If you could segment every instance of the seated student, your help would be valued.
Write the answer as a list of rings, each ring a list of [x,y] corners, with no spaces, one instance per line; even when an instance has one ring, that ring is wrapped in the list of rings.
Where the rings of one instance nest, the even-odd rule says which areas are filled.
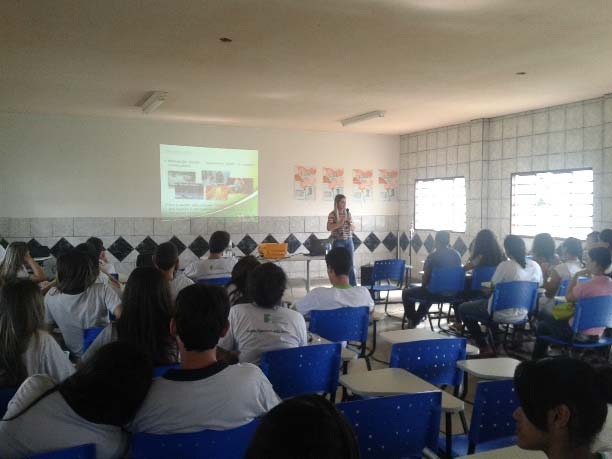
[[[572,279],[565,297],[569,303],[574,303],[581,299],[602,296],[612,296],[612,279],[604,274],[610,266],[611,262],[610,251],[602,247],[590,249],[586,270],[577,272]],[[572,319],[557,319],[550,315],[537,323],[537,334],[557,337],[566,340],[571,339],[573,332],[571,327]],[[533,359],[541,358],[546,355],[548,345],[542,341],[536,341],[533,353]],[[598,328],[583,331],[582,334],[593,336],[595,340],[604,333],[605,329]],[[589,282],[578,283],[579,277],[590,277]]]
[[[259,368],[250,364],[229,365],[216,359],[216,348],[219,338],[226,334],[229,326],[228,315],[230,308],[227,295],[223,288],[216,286],[192,285],[182,290],[177,297],[175,318],[171,321],[171,329],[178,342],[181,365],[180,369],[168,370],[162,377],[155,380],[142,406],[129,428],[133,433],[144,432],[158,434],[188,433],[206,430],[224,430],[239,427],[264,414],[280,402],[270,383]]]
[[[483,229],[477,233],[473,243],[473,247],[470,251],[470,256],[468,261],[464,266],[464,271],[469,271],[481,267],[497,267],[501,262],[507,260],[499,244],[495,235],[491,230]]]
[[[169,286],[162,273],[155,268],[136,268],[131,274],[126,284],[122,300],[122,314],[116,321],[106,326],[104,330],[99,334],[83,356],[81,360],[88,360],[105,344],[118,340],[128,342],[138,346],[147,352],[155,366],[163,366],[176,363],[178,358],[175,338],[171,335],[169,327],[174,312],[173,303],[171,299]]]
[[[85,242],[94,247],[97,260],[99,264],[101,275],[105,276],[106,280],[112,274],[116,274],[117,272],[113,264],[108,261],[107,253],[102,240],[96,237],[91,237]]]
[[[35,454],[92,443],[96,445],[96,458],[101,459],[117,459],[125,457],[128,446],[128,435],[123,428],[132,418],[143,401],[152,381],[152,365],[146,354],[128,343],[116,342],[102,347],[94,357],[82,365],[75,374],[58,384],[46,375],[33,375],[23,383],[9,404],[6,414],[0,422],[0,456],[4,459],[16,459]]]
[[[282,296],[286,288],[287,279],[284,270],[272,263],[264,263],[253,270],[248,280],[248,289],[254,301],[250,303],[237,305],[231,308],[229,319],[230,326],[228,333],[219,341],[220,355],[225,351],[238,355],[238,361],[258,364],[262,353],[266,351],[299,347],[307,344],[307,334],[305,321],[302,315],[281,305]]]
[[[199,279],[206,279],[230,277],[233,268],[237,260],[233,257],[226,258],[223,256],[230,243],[230,235],[225,231],[216,231],[211,236],[209,243],[209,254],[208,259],[196,261],[186,267],[184,273],[186,276],[195,281]]]
[[[229,296],[231,307],[237,304],[248,303],[252,301],[247,292],[247,282],[249,274],[261,263],[254,256],[250,255],[241,258],[235,265],[232,270],[231,279],[226,288]]]
[[[120,298],[114,290],[108,285],[96,283],[97,274],[89,256],[76,250],[71,250],[59,256],[57,265],[58,269],[57,286],[51,288],[44,298],[45,308],[45,322],[48,327],[58,326],[62,334],[67,348],[76,359],[82,355],[83,336],[84,329],[107,326],[109,322],[109,312],[119,318],[121,311]]]
[[[153,257],[154,253],[148,252],[145,252],[141,253],[137,256],[136,265],[137,268],[144,267],[155,267],[154,260],[153,262]]]
[[[592,459],[608,457],[591,446],[604,425],[608,412],[607,404],[612,403],[612,372],[609,367],[596,370],[584,361],[565,357],[522,362],[516,369],[514,377],[514,384],[520,405],[513,415],[517,425],[517,444],[521,449],[542,451],[551,459]],[[612,445],[607,445],[608,451]]]
[[[29,376],[36,374],[47,374],[59,383],[74,372],[74,367],[53,337],[43,330],[43,321],[44,313],[43,298],[39,288],[35,283],[29,280],[13,280],[6,282],[0,290],[0,362],[0,387],[17,387]]]
[[[337,247],[329,251],[325,258],[326,262],[328,276],[333,288],[326,288],[322,287],[314,289],[304,297],[296,302],[296,310],[305,316],[312,310],[322,310],[335,309],[343,307],[351,307],[368,306],[372,312],[374,306],[374,302],[367,287],[358,286],[352,287],[349,282],[349,272],[352,268],[352,261],[350,253],[344,247]]]
[[[531,253],[532,259],[540,265],[544,279],[548,278],[551,270],[558,264],[560,263],[560,259],[555,250],[555,241],[549,233],[540,233],[535,236],[532,244]]]
[[[46,277],[42,268],[31,256],[26,242],[12,242],[7,248],[4,258],[0,264],[0,285],[9,280],[16,279],[29,279],[37,283],[45,281]],[[25,265],[29,266],[33,274],[29,274]]]
[[[331,402],[319,395],[303,395],[286,400],[275,407],[262,418],[245,455],[245,459],[281,459],[304,458],[331,459],[356,459],[360,458],[358,442],[353,429],[346,419],[335,407]]]
[[[87,242],[85,243],[81,243],[74,247],[74,250],[78,251],[88,256],[94,272],[96,276],[96,283],[106,284],[110,285],[118,296],[121,296],[121,286],[118,281],[105,272],[102,271],[98,250],[91,242]],[[51,287],[56,286],[57,282],[57,278],[52,284]]]
[[[524,242],[520,237],[513,235],[507,235],[504,241],[504,248],[509,260],[503,262],[498,265],[491,282],[495,284],[516,281],[522,281],[535,282],[542,286],[543,280],[541,267],[533,260],[526,258],[526,248]],[[488,299],[483,299],[462,303],[457,310],[457,316],[468,329],[471,336],[480,348],[482,353],[486,354],[491,352],[478,322],[489,322],[492,297]],[[513,323],[523,320],[527,314],[525,309],[517,308],[510,308],[495,313],[494,320],[498,322]]]
[[[404,306],[405,314],[408,321],[408,328],[415,328],[427,314],[431,305],[431,299],[434,299],[427,289],[434,268],[461,267],[461,257],[458,252],[450,247],[450,233],[446,231],[438,231],[435,237],[435,251],[428,256],[424,265],[424,273],[422,277],[422,286],[417,288],[405,289],[402,293],[402,301]],[[418,310],[415,310],[415,302],[420,299]]]
[[[193,284],[193,281],[187,277],[182,273],[178,272],[179,261],[178,248],[171,242],[166,242],[157,246],[153,258],[154,264],[163,274],[165,280],[169,282],[170,290],[170,295],[173,303],[175,301],[178,294],[183,288]]]
[[[600,236],[600,243],[603,247],[607,247],[609,249],[608,250],[612,251],[612,229],[605,229],[601,231]],[[612,267],[605,272],[608,276],[612,277]]]

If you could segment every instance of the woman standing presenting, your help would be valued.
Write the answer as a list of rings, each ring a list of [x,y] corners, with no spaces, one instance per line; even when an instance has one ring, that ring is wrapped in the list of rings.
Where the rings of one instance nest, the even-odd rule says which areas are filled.
[[[356,286],[356,282],[353,257],[354,251],[354,247],[352,237],[352,233],[355,228],[352,222],[352,218],[348,208],[346,206],[346,197],[341,194],[337,194],[334,200],[334,210],[328,215],[327,230],[331,231],[332,247],[343,247],[348,250],[351,255],[352,265],[349,274],[349,281],[352,286]]]

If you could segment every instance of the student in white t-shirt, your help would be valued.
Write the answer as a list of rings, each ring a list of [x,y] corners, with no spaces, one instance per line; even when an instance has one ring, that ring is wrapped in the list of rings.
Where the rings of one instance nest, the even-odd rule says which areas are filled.
[[[208,279],[230,277],[233,268],[236,263],[235,257],[224,257],[224,251],[229,247],[230,241],[230,235],[225,231],[216,231],[211,236],[209,243],[209,255],[207,259],[202,259],[194,262],[185,268],[184,274],[194,281],[201,279]]]
[[[31,256],[26,242],[17,241],[12,243],[7,247],[6,252],[0,266],[0,286],[4,282],[17,278],[22,279],[29,279],[37,283],[45,281],[46,277],[42,268]],[[29,274],[25,265],[29,266],[33,274]]]
[[[171,242],[166,242],[157,246],[153,257],[153,261],[156,267],[162,272],[164,277],[169,284],[172,302],[174,302],[179,292],[184,288],[195,283],[182,273],[178,272],[179,262],[178,248]]]
[[[76,373],[59,384],[46,375],[34,375],[23,383],[9,404],[6,414],[0,422],[0,456],[4,459],[16,459],[31,455],[93,443],[96,447],[96,458],[101,459],[117,459],[125,457],[129,445],[127,432],[123,428],[133,417],[144,399],[151,384],[153,374],[152,365],[147,355],[132,345],[122,342],[115,342],[102,347],[92,359],[82,364]]]
[[[12,280],[4,284],[0,291],[0,340],[2,344],[0,348],[0,387],[17,387],[29,376],[36,374],[46,374],[59,383],[74,373],[74,367],[58,344],[43,328],[44,307],[42,295],[39,288],[34,282],[27,280]]]
[[[141,408],[131,424],[130,429],[133,433],[144,432],[158,434],[188,433],[206,430],[224,430],[239,427],[264,414],[280,402],[269,381],[258,367],[247,363],[228,366],[225,362],[217,361],[216,348],[219,338],[228,332],[229,300],[224,289],[218,286],[192,285],[181,291],[177,297],[175,318],[171,321],[171,329],[178,342],[181,364],[180,369],[168,370],[162,377],[155,380]]]
[[[50,289],[45,296],[45,323],[50,329],[55,323],[62,333],[66,347],[76,359],[81,357],[83,347],[83,333],[85,329],[96,327],[105,327],[109,322],[109,312],[119,318],[121,311],[120,298],[117,294],[109,285],[96,283],[97,272],[88,255],[77,250],[71,250],[59,256],[57,264],[58,271],[57,286]]]
[[[524,241],[520,237],[513,235],[508,235],[504,241],[504,248],[509,260],[503,262],[498,265],[491,281],[494,284],[516,281],[530,281],[542,286],[543,280],[542,272],[538,263],[526,257],[526,249]],[[467,302],[460,305],[457,312],[458,319],[462,321],[481,350],[482,354],[492,353],[478,322],[489,322],[492,297],[486,299]],[[523,320],[527,314],[527,310],[520,308],[510,308],[495,313],[493,318],[496,322],[513,323]]]
[[[117,320],[106,326],[83,355],[82,360],[86,360],[96,353],[98,349],[108,343],[119,340],[131,343],[146,351],[151,358],[154,366],[165,366],[175,364],[178,359],[176,341],[170,332],[170,322],[174,312],[173,303],[171,299],[169,286],[162,272],[154,267],[133,269],[126,284],[122,299],[122,314]]]
[[[226,287],[230,301],[231,306],[244,303],[251,302],[251,299],[247,290],[248,280],[249,275],[255,268],[261,264],[255,256],[249,255],[239,259],[239,260],[234,266],[232,270],[230,282]]]
[[[284,270],[272,263],[264,263],[253,270],[248,281],[248,289],[251,293],[254,302],[236,305],[231,308],[229,319],[230,327],[228,333],[220,340],[219,345],[221,356],[225,350],[232,355],[237,355],[240,362],[248,362],[258,364],[262,353],[268,351],[303,346],[307,344],[307,334],[305,321],[302,315],[281,305],[282,296],[286,288],[287,279]]]
[[[368,306],[372,312],[374,306],[374,302],[367,288],[360,286],[352,286],[349,282],[349,273],[352,268],[352,262],[350,253],[344,247],[335,247],[326,256],[327,273],[333,288],[326,288],[322,287],[314,289],[304,297],[296,302],[296,310],[306,316],[311,310],[324,310],[335,309],[343,307],[353,307]]]

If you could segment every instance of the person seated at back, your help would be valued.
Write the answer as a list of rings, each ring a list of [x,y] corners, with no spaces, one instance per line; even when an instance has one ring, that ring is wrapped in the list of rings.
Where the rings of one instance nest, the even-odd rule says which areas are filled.
[[[612,229],[605,229],[601,231],[600,236],[600,244],[604,247],[605,247],[610,251],[612,252]],[[605,272],[608,276],[612,277],[612,267]]]
[[[520,405],[513,416],[517,424],[517,444],[521,449],[543,451],[549,459],[594,459],[612,457],[612,445],[594,444],[606,421],[610,416],[608,404],[612,403],[612,370],[608,367],[594,368],[584,361],[565,357],[523,362],[515,369],[514,385]]]
[[[351,286],[349,279],[349,273],[352,268],[352,262],[350,253],[344,247],[337,247],[329,251],[325,258],[327,267],[327,273],[332,286],[331,288],[315,288],[304,297],[296,302],[296,310],[305,316],[312,310],[324,310],[335,309],[343,307],[351,307],[368,306],[372,312],[374,306],[374,302],[367,287],[357,286]]]
[[[173,303],[175,301],[178,294],[182,289],[194,283],[194,282],[182,273],[178,272],[179,262],[178,248],[171,242],[166,242],[157,246],[153,258],[154,264],[162,273],[166,281],[169,281],[170,295]]]
[[[561,262],[559,257],[556,252],[555,241],[549,233],[539,233],[534,237],[531,249],[531,258],[540,265],[544,279],[548,278],[552,269]]]
[[[356,435],[352,427],[342,413],[340,413],[332,403],[320,395],[303,395],[286,400],[279,404],[263,417],[249,445],[244,459],[281,459],[304,458],[331,459],[356,459],[360,457],[359,447]]]
[[[102,265],[99,256],[100,256],[98,250],[95,245],[89,242],[81,243],[74,247],[74,250],[78,251],[88,256],[96,276],[96,283],[110,285],[118,296],[121,296],[121,284],[109,274],[103,271],[102,270]],[[47,291],[52,287],[57,286],[57,279],[55,279],[49,287],[48,285]]]
[[[438,268],[461,267],[461,257],[459,253],[450,247],[450,233],[446,231],[438,231],[435,237],[435,251],[428,256],[424,264],[422,280],[422,286],[417,288],[405,289],[402,293],[402,300],[405,312],[405,316],[408,322],[408,328],[415,328],[426,315],[435,297],[427,289],[434,269]],[[418,310],[415,310],[415,304],[417,300],[420,301]]]
[[[254,269],[249,278],[248,289],[253,299],[252,303],[240,304],[232,307],[229,316],[230,327],[228,333],[219,341],[220,355],[227,359],[227,352],[237,356],[240,362],[248,362],[258,364],[262,353],[267,351],[299,347],[307,344],[307,333],[304,317],[299,313],[282,306],[281,302],[286,286],[287,279],[284,270],[272,263],[264,263]]]
[[[237,260],[233,257],[224,257],[224,251],[229,247],[230,241],[230,235],[225,231],[215,231],[211,236],[209,243],[209,255],[207,259],[196,261],[186,267],[184,273],[186,276],[195,281],[202,279],[208,279],[230,277],[233,268]]]
[[[247,285],[248,277],[252,271],[254,269],[261,264],[256,257],[250,255],[241,258],[235,265],[232,270],[230,281],[226,288],[229,296],[231,306],[238,304],[253,302],[247,291]]]
[[[96,283],[97,272],[88,255],[73,249],[61,255],[58,260],[57,286],[51,288],[45,296],[45,324],[51,329],[55,323],[59,328],[64,338],[65,345],[75,358],[80,358],[83,351],[83,333],[85,329],[96,327],[104,327],[109,324],[109,312],[119,318],[121,311],[121,299],[109,285]]]
[[[126,457],[129,445],[127,432],[123,428],[131,420],[144,399],[151,384],[153,372],[149,357],[136,347],[124,342],[115,342],[102,347],[92,359],[82,364],[74,374],[59,384],[48,376],[39,374],[29,377],[21,386],[9,404],[4,418],[0,422],[0,456],[4,459],[16,459],[92,443],[96,446],[96,459],[118,459]]]
[[[144,432],[156,434],[190,433],[209,429],[214,430],[232,429],[248,423],[276,406],[280,401],[271,384],[259,368],[250,364],[229,365],[216,359],[216,348],[218,340],[228,332],[229,301],[225,290],[219,286],[192,285],[182,290],[177,297],[175,318],[171,321],[171,332],[177,339],[180,356],[180,369],[168,370],[162,377],[155,380],[144,403],[131,424],[130,429],[133,433]]]
[[[74,367],[53,337],[43,330],[43,322],[44,312],[43,299],[39,286],[29,280],[13,280],[7,282],[0,290],[0,362],[0,387],[17,387],[29,376],[36,374],[46,374],[59,383],[74,373]]]
[[[100,268],[100,273],[99,280],[105,283],[109,281],[109,278],[113,279],[110,275],[117,274],[117,272],[114,265],[108,261],[107,252],[102,240],[97,237],[90,237],[86,242],[94,248],[96,257]]]
[[[117,340],[132,343],[147,352],[155,366],[164,366],[175,364],[178,360],[176,341],[170,332],[170,322],[174,312],[173,302],[170,297],[170,291],[168,283],[161,272],[154,267],[147,268],[136,268],[130,275],[126,284],[122,300],[122,314],[117,320],[106,326],[83,355],[82,360],[88,360],[104,345]]]
[[[45,281],[46,277],[42,268],[31,256],[26,242],[17,241],[19,242],[12,242],[7,248],[3,259],[0,265],[0,286],[7,281],[15,279],[29,279],[37,283]],[[32,273],[31,275],[26,268],[26,264],[31,269]]]
[[[569,303],[574,303],[581,299],[603,296],[612,296],[612,279],[604,274],[611,264],[611,256],[610,251],[602,247],[590,249],[586,270],[577,272],[572,279],[565,297]],[[570,340],[573,335],[572,324],[574,319],[555,319],[555,310],[553,306],[552,316],[546,316],[537,323],[537,335],[552,336],[564,340]],[[584,340],[597,339],[604,333],[605,328],[593,328],[581,332],[579,338]],[[534,346],[533,358],[537,359],[546,356],[548,344],[539,339]],[[590,281],[581,283],[577,282],[580,277],[589,277]]]

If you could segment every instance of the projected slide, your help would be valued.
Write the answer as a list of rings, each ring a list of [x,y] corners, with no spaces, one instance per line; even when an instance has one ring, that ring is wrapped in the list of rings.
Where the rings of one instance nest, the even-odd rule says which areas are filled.
[[[233,149],[165,145],[161,144],[160,149],[161,211],[162,218],[178,218],[212,216],[219,217],[258,216],[258,151]]]

